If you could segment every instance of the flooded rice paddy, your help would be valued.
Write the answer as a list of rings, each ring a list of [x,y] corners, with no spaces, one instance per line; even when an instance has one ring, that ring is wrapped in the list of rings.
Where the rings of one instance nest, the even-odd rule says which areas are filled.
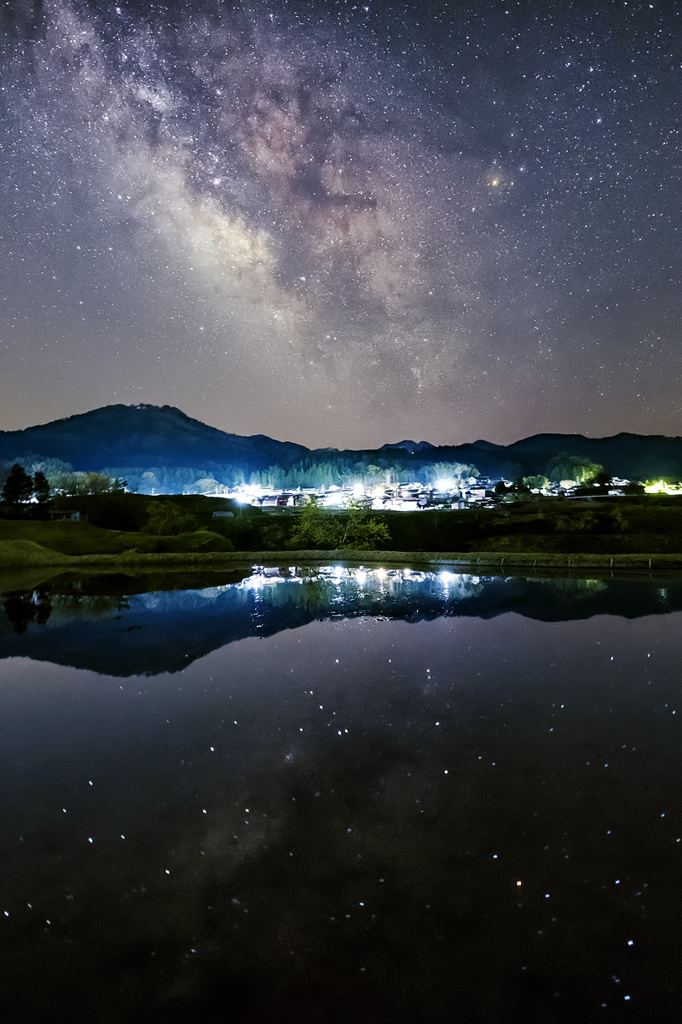
[[[682,948],[679,915],[682,856],[681,756],[682,579],[490,579],[460,574],[331,567],[247,568],[218,576],[13,578],[5,580],[0,621],[0,905],[2,1008],[7,1021],[48,1021],[58,1012],[73,1021],[346,1021],[577,1022],[680,1018]]]

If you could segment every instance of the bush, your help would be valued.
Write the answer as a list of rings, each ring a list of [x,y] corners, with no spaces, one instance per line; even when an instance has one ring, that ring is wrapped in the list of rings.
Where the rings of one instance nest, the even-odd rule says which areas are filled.
[[[170,536],[193,531],[197,529],[198,525],[194,516],[185,512],[174,503],[170,501],[148,503],[147,508],[148,518],[146,523],[142,528],[144,532],[160,536]]]
[[[290,534],[289,547],[301,549],[315,548],[332,550],[343,547],[359,549],[370,549],[390,541],[390,534],[384,520],[378,518],[358,503],[351,502],[346,516],[326,511],[320,508],[316,499],[311,497],[304,508]]]

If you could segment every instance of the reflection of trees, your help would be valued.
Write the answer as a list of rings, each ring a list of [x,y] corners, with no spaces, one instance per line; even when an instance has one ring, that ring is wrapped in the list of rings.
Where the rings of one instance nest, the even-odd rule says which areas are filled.
[[[335,595],[334,586],[329,582],[319,580],[315,581],[311,580],[297,585],[288,584],[272,586],[267,589],[268,602],[279,607],[293,605],[307,611],[316,610],[321,611],[333,602]]]
[[[70,621],[85,621],[110,617],[129,608],[129,602],[123,597],[100,595],[85,595],[77,591],[56,593],[45,587],[36,590],[8,594],[3,597],[2,604],[4,612],[15,633],[22,634],[26,631],[29,625],[43,626],[50,620],[51,626],[63,625]]]
[[[416,600],[432,612],[447,613],[448,608],[459,602],[475,598],[482,593],[485,583],[477,577],[451,573],[417,572],[405,569],[371,570],[328,567],[304,570],[297,569],[295,578],[253,576],[236,586],[230,598],[231,603],[250,603],[259,598],[268,606],[280,608],[297,608],[322,618],[330,613],[347,615],[376,614],[405,615]]]
[[[77,620],[90,620],[109,617],[130,607],[125,597],[100,595],[85,595],[75,591],[68,593],[52,594],[52,612],[54,624]]]
[[[571,596],[579,596],[602,591],[607,589],[607,583],[603,580],[596,579],[570,578],[551,578],[531,577],[527,582],[538,582]]]
[[[7,595],[3,601],[4,611],[15,633],[20,634],[24,633],[33,621],[37,625],[44,625],[50,617],[52,609],[49,593],[41,590],[30,593],[20,593]]]

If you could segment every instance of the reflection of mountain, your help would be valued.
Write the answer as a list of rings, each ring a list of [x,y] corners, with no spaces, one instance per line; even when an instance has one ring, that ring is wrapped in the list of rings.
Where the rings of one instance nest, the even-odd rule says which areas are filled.
[[[154,578],[154,590],[117,577],[56,581],[33,590],[5,594],[0,619],[0,657],[22,656],[120,676],[177,671],[210,652],[239,638],[268,636],[322,618],[369,616],[415,621],[440,617],[474,616],[488,619],[510,611],[546,622],[588,618],[596,614],[612,614],[630,618],[682,609],[682,581],[667,581],[663,587],[657,581],[556,579],[484,578],[446,572],[433,574],[405,569],[381,570],[325,568],[312,570],[268,569],[242,579],[238,572],[216,586],[212,576],[203,588],[195,575],[184,584],[192,589],[173,589],[179,581]]]

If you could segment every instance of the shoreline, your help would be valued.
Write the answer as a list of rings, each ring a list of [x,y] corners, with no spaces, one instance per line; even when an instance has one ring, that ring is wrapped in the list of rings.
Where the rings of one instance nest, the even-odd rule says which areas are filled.
[[[215,552],[211,553],[184,553],[180,552],[144,553],[134,549],[118,554],[65,555],[29,541],[0,542],[0,569],[55,568],[65,569],[98,568],[113,570],[157,569],[219,569],[242,565],[290,565],[296,563],[350,562],[363,565],[400,563],[414,565],[467,568],[474,571],[515,569],[618,570],[682,570],[682,554],[610,554],[530,552],[458,552],[390,551],[353,549]]]

